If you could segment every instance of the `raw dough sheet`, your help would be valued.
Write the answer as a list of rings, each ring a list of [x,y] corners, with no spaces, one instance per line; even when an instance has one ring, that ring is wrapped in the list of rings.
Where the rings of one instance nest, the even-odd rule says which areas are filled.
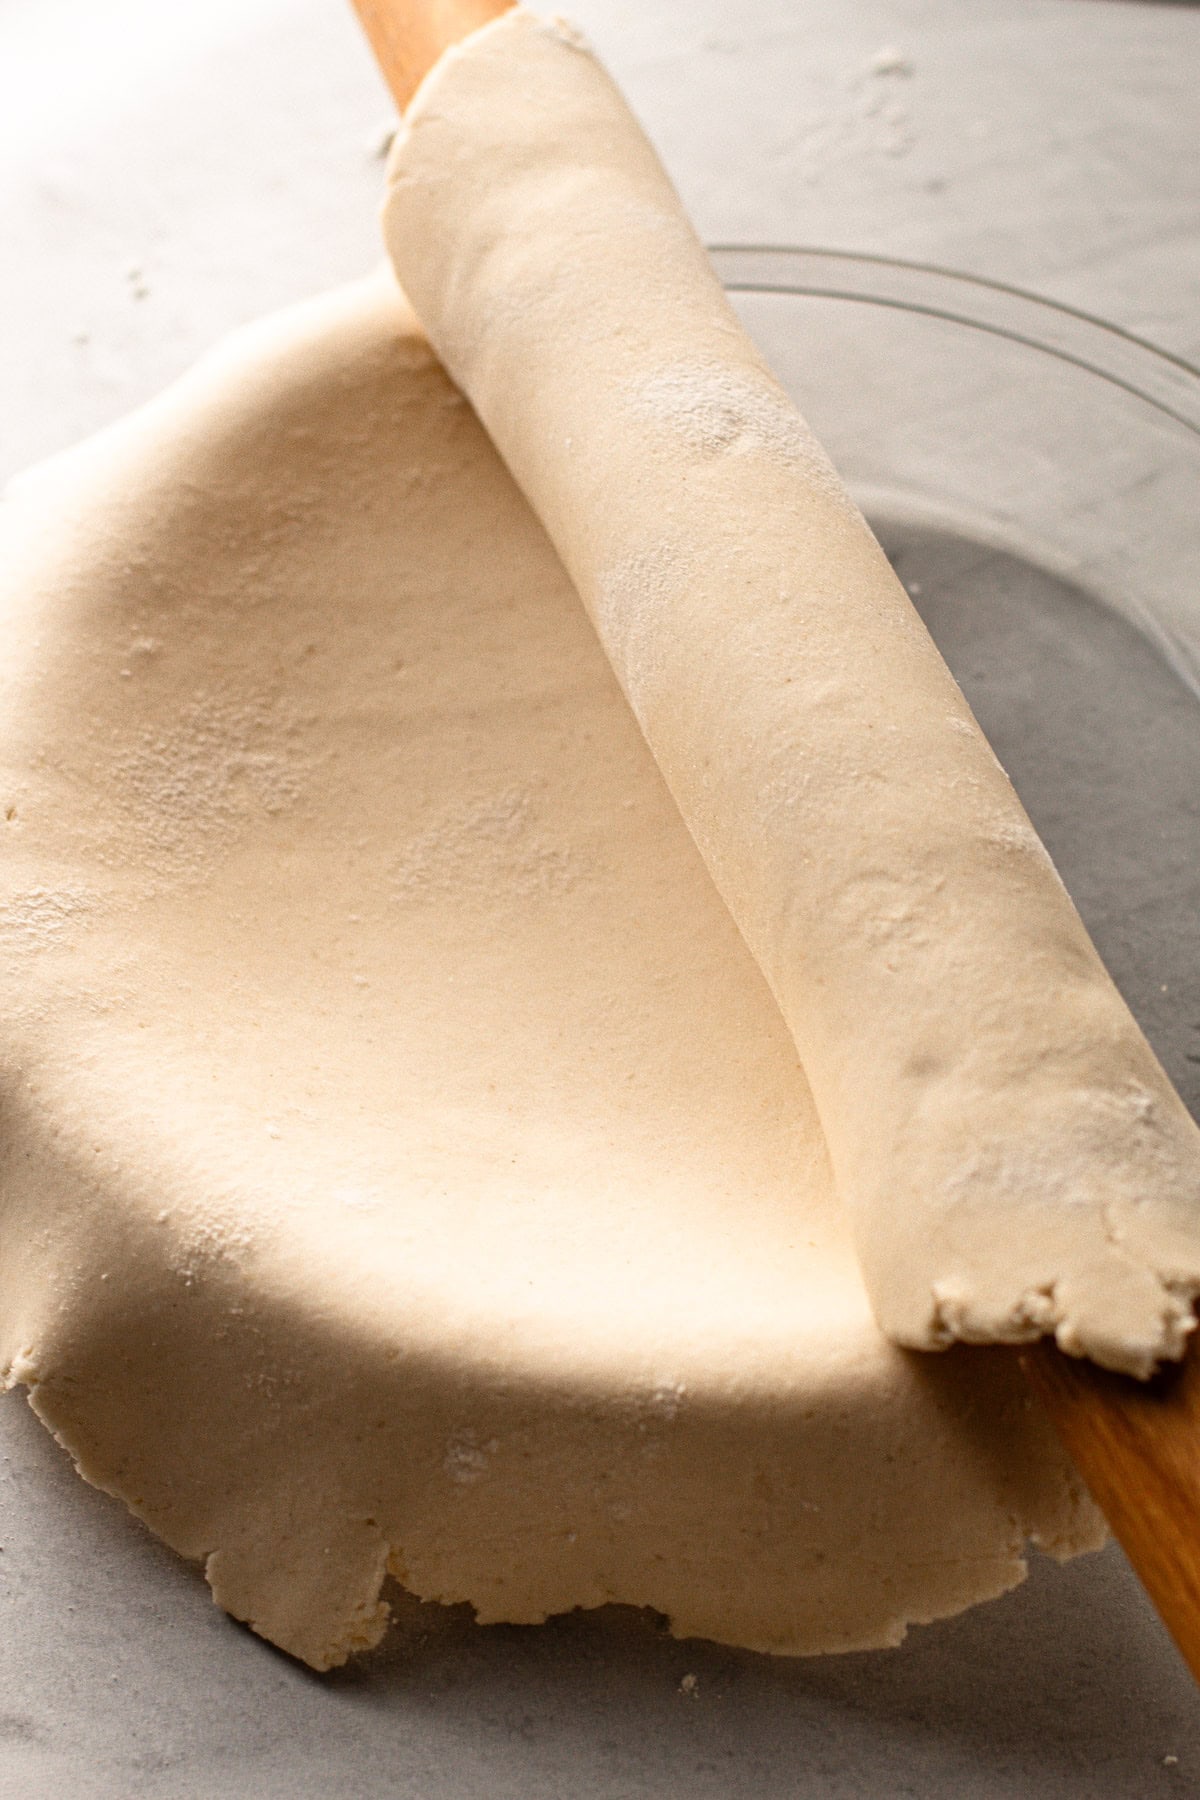
[[[0,1275],[4,1365],[83,1469],[206,1570],[220,1604],[319,1668],[378,1636],[384,1567],[421,1596],[473,1602],[482,1618],[523,1620],[615,1599],[658,1607],[677,1631],[791,1652],[876,1645],[1018,1581],[1027,1535],[1063,1554],[1099,1543],[1102,1527],[1001,1352],[916,1357],[889,1346],[872,1319],[807,1087],[777,1007],[708,875],[560,563],[477,422],[385,277],[241,333],[162,399],[121,426],[22,480],[5,505],[3,719],[5,1163]]]

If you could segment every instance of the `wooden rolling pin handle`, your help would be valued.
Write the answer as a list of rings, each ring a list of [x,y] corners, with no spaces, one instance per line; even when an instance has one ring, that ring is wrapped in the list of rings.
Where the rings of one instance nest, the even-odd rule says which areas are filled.
[[[447,49],[511,8],[514,0],[352,0],[379,65],[401,110],[405,109],[423,78]]]
[[[1165,1366],[1145,1384],[1061,1353],[1045,1340],[1017,1353],[1032,1390],[1049,1413],[1066,1448],[1097,1501],[1197,1681],[1200,1682],[1200,1344],[1193,1337],[1182,1363]]]

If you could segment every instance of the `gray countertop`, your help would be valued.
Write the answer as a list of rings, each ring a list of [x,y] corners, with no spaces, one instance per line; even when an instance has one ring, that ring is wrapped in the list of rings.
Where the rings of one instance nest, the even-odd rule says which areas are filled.
[[[692,1797],[1112,1800],[1200,1792],[1200,1703],[1117,1551],[1060,1569],[1038,1559],[1024,1589],[953,1622],[914,1631],[900,1652],[792,1663],[669,1640],[650,1617],[614,1608],[532,1629],[476,1627],[465,1613],[398,1601],[399,1625],[377,1654],[334,1676],[314,1677],[218,1614],[198,1576],[144,1534],[116,1503],[86,1488],[17,1395],[0,1402],[0,1800],[55,1796],[403,1796],[418,1800]],[[928,261],[1035,288],[1200,361],[1200,159],[1197,155],[1200,8],[1114,0],[580,0],[571,9],[623,83],[708,240],[822,245]],[[0,7],[0,475],[70,442],[155,391],[227,327],[360,273],[380,256],[374,216],[390,107],[347,10],[335,0],[223,0],[176,10],[142,0],[5,0]]]

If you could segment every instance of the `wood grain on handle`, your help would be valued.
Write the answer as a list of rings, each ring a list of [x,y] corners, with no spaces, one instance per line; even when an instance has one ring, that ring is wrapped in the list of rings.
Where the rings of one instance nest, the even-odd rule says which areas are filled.
[[[510,9],[515,0],[353,0],[379,65],[400,108],[404,110],[422,80],[445,50]]]
[[[1146,1384],[1060,1353],[1052,1343],[1044,1341],[1018,1353],[1027,1379],[1052,1418],[1062,1440],[1195,1676],[1200,1682],[1200,1344],[1193,1337],[1182,1363],[1165,1366]]]

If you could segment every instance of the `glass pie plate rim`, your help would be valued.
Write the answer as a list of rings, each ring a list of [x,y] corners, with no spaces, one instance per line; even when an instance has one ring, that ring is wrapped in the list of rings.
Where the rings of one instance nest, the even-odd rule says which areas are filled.
[[[863,316],[862,325],[833,348],[843,359],[848,342],[900,344],[894,333],[871,333],[868,315],[914,328],[901,355],[923,343],[914,366],[934,385],[879,394],[880,419],[934,418],[943,440],[954,438],[962,479],[946,484],[947,465],[917,467],[907,435],[862,466],[861,443],[840,440],[840,407],[829,417],[829,396],[845,378],[845,361],[834,361],[823,417],[812,413],[814,365],[801,359],[788,373],[776,362],[789,338],[759,337],[766,320],[743,320],[824,440],[851,491],[878,530],[890,516],[917,520],[1025,559],[1084,587],[1093,600],[1125,616],[1155,647],[1196,701],[1200,701],[1200,587],[1193,575],[1200,561],[1200,369],[1180,355],[1082,309],[990,278],[928,262],[826,247],[725,243],[709,247],[713,266],[732,301],[832,305]],[[1017,460],[1030,451],[1062,460],[1062,468],[1106,513],[1093,513],[1085,539],[1079,507],[1043,506],[1032,479],[1000,500],[993,480],[1004,459],[998,431]],[[929,412],[930,392],[945,400],[966,370],[977,368],[1008,384],[1003,415],[976,432],[971,405],[949,420],[942,404]],[[1122,479],[1083,454],[1088,420],[1097,440],[1139,446],[1143,460],[1133,479]],[[1046,427],[1060,405],[1078,425],[1077,448]],[[1176,464],[1173,492],[1142,479],[1165,457]],[[953,333],[953,379],[936,349],[946,331]],[[1037,380],[1038,362],[1052,378]],[[1017,371],[1021,396],[1011,389]]]
[[[1095,314],[1015,285],[933,263],[827,247],[720,243],[709,246],[710,259],[723,286],[732,293],[775,293],[850,301],[890,308],[973,329],[1055,357],[1105,381],[1152,406],[1200,438],[1200,369],[1183,357]]]

